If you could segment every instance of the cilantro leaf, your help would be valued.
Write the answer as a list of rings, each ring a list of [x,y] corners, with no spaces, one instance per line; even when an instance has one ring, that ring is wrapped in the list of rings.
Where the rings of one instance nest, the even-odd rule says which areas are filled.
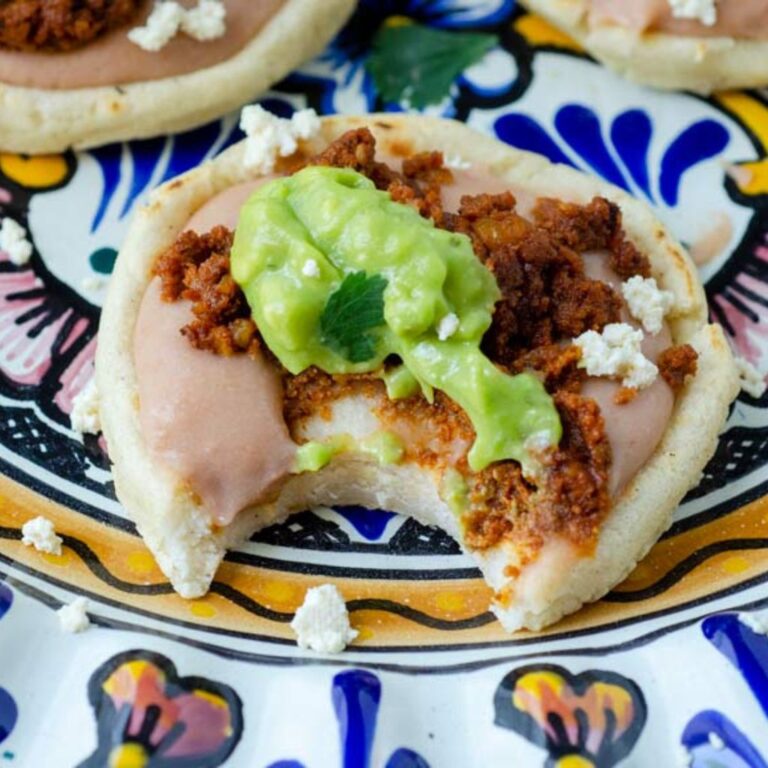
[[[388,281],[380,275],[367,276],[365,272],[359,271],[346,276],[337,290],[331,294],[320,316],[321,341],[350,362],[357,363],[364,362],[375,357],[376,337],[369,331],[384,324],[384,303],[383,294]]]
[[[374,82],[380,96],[384,102],[395,103],[407,100],[413,107],[420,109],[439,102],[449,95],[452,84],[465,69],[480,60],[499,40],[496,35],[463,32],[456,33],[415,24],[385,25],[380,28],[373,41],[373,50],[366,63],[366,67]]]

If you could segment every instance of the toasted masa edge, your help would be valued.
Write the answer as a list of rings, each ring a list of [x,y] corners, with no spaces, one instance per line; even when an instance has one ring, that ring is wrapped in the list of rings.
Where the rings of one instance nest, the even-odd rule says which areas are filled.
[[[632,81],[662,89],[677,90],[690,90],[704,95],[721,90],[758,87],[768,84],[768,41],[739,39],[728,37],[702,37],[678,35],[664,32],[638,32],[618,26],[603,26],[593,29],[588,22],[588,2],[584,0],[520,0],[522,4],[571,36],[592,55]]]
[[[672,521],[672,513],[688,489],[695,485],[715,446],[730,403],[738,391],[738,377],[731,353],[720,326],[706,324],[706,297],[690,258],[663,228],[647,206],[609,184],[534,154],[521,152],[454,121],[426,117],[375,115],[323,118],[321,136],[305,145],[306,152],[315,152],[350,128],[369,125],[383,149],[406,146],[413,152],[437,149],[488,168],[490,172],[537,193],[584,203],[599,194],[613,200],[622,208],[626,235],[649,257],[655,279],[676,296],[677,311],[669,320],[674,343],[691,343],[699,354],[698,372],[677,397],[671,422],[657,450],[615,504],[602,527],[593,556],[572,555],[538,577],[520,594],[515,594],[515,580],[505,574],[505,565],[515,562],[513,543],[505,542],[486,552],[469,552],[500,599],[493,608],[507,631],[542,628],[608,591],[631,571]],[[436,479],[426,470],[410,464],[382,467],[358,455],[340,457],[320,472],[290,477],[276,502],[243,510],[229,529],[213,528],[201,504],[183,481],[151,458],[140,431],[136,372],[132,352],[133,330],[155,258],[172,243],[196,209],[225,188],[254,176],[243,169],[243,144],[154,191],[148,204],[137,213],[119,256],[102,314],[96,364],[103,427],[111,456],[118,495],[177,592],[186,597],[204,595],[227,548],[243,542],[256,531],[314,504],[352,503],[396,509],[427,523],[439,525],[462,543],[457,520],[438,496]]]
[[[235,55],[213,66],[183,75],[117,86],[70,89],[37,89],[0,83],[0,151],[33,154],[61,152],[71,148],[80,149],[117,141],[143,138],[188,129],[218,117],[261,93],[302,63],[317,55],[343,24],[354,8],[355,0],[286,0],[284,5],[246,46]]]

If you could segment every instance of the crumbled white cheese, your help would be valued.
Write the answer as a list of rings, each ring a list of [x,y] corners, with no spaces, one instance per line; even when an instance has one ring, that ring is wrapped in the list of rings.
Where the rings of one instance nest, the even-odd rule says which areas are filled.
[[[71,633],[79,633],[88,629],[91,623],[86,611],[87,607],[87,600],[83,597],[78,597],[71,603],[67,605],[63,605],[57,612],[61,628],[64,632]]]
[[[460,155],[456,154],[457,155],[448,155],[444,157],[444,166],[454,170],[466,170],[471,168],[471,163],[463,159]]]
[[[38,551],[50,554],[61,555],[62,550],[61,546],[63,541],[55,532],[54,524],[48,519],[42,516],[38,516],[24,523],[21,530],[22,534],[22,543],[26,546],[32,546]]]
[[[102,278],[94,276],[87,276],[81,282],[81,288],[84,292],[91,293],[95,293],[101,291],[106,284],[106,281]]]
[[[208,41],[222,37],[226,31],[226,8],[220,0],[199,0],[198,5],[194,8],[187,10],[182,19],[181,24],[182,31],[191,37],[199,41]]]
[[[348,613],[342,596],[334,585],[326,584],[308,590],[302,605],[297,611],[290,625],[296,634],[298,645],[302,648],[329,654],[341,652],[359,633],[351,628]]]
[[[542,453],[552,445],[550,434],[544,431],[532,433],[525,441],[524,444],[524,450],[528,452],[538,453]]]
[[[720,750],[724,749],[725,745],[723,740],[717,733],[713,732],[708,732],[708,740],[711,747],[716,750]]]
[[[456,333],[461,325],[458,316],[454,313],[449,313],[440,320],[437,327],[437,334],[440,341],[445,341]]]
[[[155,4],[144,26],[134,28],[129,31],[128,38],[132,43],[149,52],[156,52],[162,49],[178,33],[185,15],[185,9],[174,0],[161,0]]]
[[[536,432],[529,436],[524,443],[524,450],[525,454],[521,462],[521,467],[524,478],[530,482],[536,484],[539,479],[544,468],[542,461],[542,453],[552,446],[551,436],[546,432]]]
[[[200,0],[194,8],[186,9],[175,0],[157,0],[144,26],[133,28],[128,34],[129,40],[146,51],[157,52],[163,48],[181,31],[198,41],[208,41],[222,37],[226,31],[226,9],[221,0]]]
[[[27,238],[27,232],[20,224],[10,217],[4,217],[0,226],[0,250],[5,252],[8,256],[10,261],[17,266],[25,265],[31,257],[33,250],[32,245]]]
[[[757,634],[760,634],[768,636],[768,612],[760,614],[754,613],[739,613],[738,617],[741,624],[743,624]]]
[[[674,304],[674,294],[668,291],[659,289],[654,278],[646,278],[636,275],[622,284],[622,293],[631,315],[641,323],[643,327],[648,333],[657,334],[662,328],[664,317],[672,308]]]
[[[321,125],[320,120],[313,109],[306,109],[295,112],[290,119],[281,118],[269,112],[259,105],[250,105],[243,108],[240,121],[240,127],[247,136],[244,161],[246,166],[262,173],[268,173],[273,170],[278,157],[288,157],[298,149],[298,139],[307,140],[317,133]]]
[[[766,385],[765,376],[750,362],[746,359],[740,356],[735,356],[735,361],[739,374],[741,389],[757,400],[766,392]]]
[[[319,277],[321,273],[317,261],[313,259],[308,259],[302,267],[302,275],[309,277]]]
[[[306,140],[316,135],[319,131],[321,127],[321,121],[314,109],[310,108],[295,111],[292,116],[290,122],[294,133],[297,138]]]
[[[83,389],[73,398],[73,407],[70,415],[71,425],[74,430],[83,434],[98,434],[101,430],[99,407],[99,397],[96,385],[95,377],[92,377]]]
[[[707,26],[712,26],[716,24],[717,20],[717,15],[716,0],[669,0],[669,4],[674,18],[691,19],[696,20]]]
[[[676,766],[679,768],[687,768],[692,765],[693,756],[684,745],[680,744],[677,749],[678,749],[676,761]]]
[[[606,325],[602,332],[588,331],[575,338],[573,343],[581,349],[581,358],[578,366],[585,369],[590,376],[606,376],[620,378],[624,386],[640,389],[650,386],[656,378],[658,371],[657,367],[641,353],[641,345],[643,338],[643,332],[625,323],[615,323]]]

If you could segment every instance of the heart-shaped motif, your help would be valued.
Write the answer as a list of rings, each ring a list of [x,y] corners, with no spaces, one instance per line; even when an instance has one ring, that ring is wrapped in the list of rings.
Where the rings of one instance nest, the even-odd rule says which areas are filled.
[[[198,768],[215,768],[225,761],[238,743],[242,730],[242,705],[236,693],[227,686],[199,677],[179,678],[173,664],[166,657],[147,651],[130,651],[114,657],[96,671],[89,682],[89,699],[97,718],[98,740],[96,751],[81,764],[81,768],[94,768],[105,765],[138,768],[194,766]]]
[[[642,692],[634,682],[618,674],[600,670],[590,670],[574,676],[562,667],[552,665],[533,665],[514,670],[501,681],[495,695],[495,723],[516,732],[531,742],[546,749],[549,757],[546,764],[573,768],[591,766],[598,768],[610,768],[631,752],[646,721],[646,708]]]

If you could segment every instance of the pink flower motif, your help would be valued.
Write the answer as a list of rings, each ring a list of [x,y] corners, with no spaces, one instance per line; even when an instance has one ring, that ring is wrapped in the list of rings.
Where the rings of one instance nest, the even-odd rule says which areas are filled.
[[[64,297],[54,295],[44,280],[37,276],[31,267],[3,269],[10,264],[7,254],[0,250],[0,375],[13,386],[24,388],[48,386],[47,391],[54,392],[53,401],[65,415],[71,411],[73,398],[86,383],[92,370],[96,339],[89,340],[81,350],[75,352],[75,347],[86,333],[91,333],[96,322],[67,303]]]
[[[730,336],[735,351],[760,368],[768,354],[768,323],[765,318],[768,313],[768,291],[765,277],[768,273],[768,235],[764,243],[754,250],[754,258],[747,261],[743,270],[737,273],[722,290],[710,298],[712,313],[717,320],[723,323]]]
[[[60,378],[61,388],[54,397],[54,403],[65,413],[71,413],[74,398],[86,385],[93,375],[94,369],[94,361],[97,339],[93,337],[64,371]]]
[[[230,687],[201,678],[179,678],[173,664],[165,657],[146,651],[130,651],[113,658],[94,673],[89,685],[89,697],[98,722],[98,743],[96,751],[82,764],[81,768],[119,764],[130,755],[135,760],[140,753],[144,765],[162,765],[168,768],[194,765],[200,768],[215,768],[223,763],[238,743],[242,729],[241,703],[236,693]]]

